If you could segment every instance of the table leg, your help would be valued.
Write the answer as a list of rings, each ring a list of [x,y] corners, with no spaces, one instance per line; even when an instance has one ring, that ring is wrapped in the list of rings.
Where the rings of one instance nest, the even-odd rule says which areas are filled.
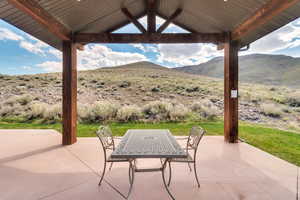
[[[169,189],[165,179],[165,172],[166,166],[169,160],[170,159],[166,159],[163,164],[162,169],[162,177],[165,188],[167,191],[172,200],[175,200],[174,196],[172,195]]]
[[[135,167],[135,165],[131,162],[135,162],[131,160],[129,162],[129,178],[130,186],[128,194],[126,199],[129,199],[129,197],[132,191],[134,179]]]

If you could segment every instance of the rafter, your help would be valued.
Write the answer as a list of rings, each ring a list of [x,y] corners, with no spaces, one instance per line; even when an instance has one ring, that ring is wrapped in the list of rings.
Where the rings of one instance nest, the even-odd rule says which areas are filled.
[[[79,33],[74,35],[74,41],[80,43],[215,43],[215,44],[219,43],[223,43],[225,38],[223,33],[168,33],[164,34],[158,33],[136,34],[107,33],[98,34],[96,33]]]
[[[71,31],[62,24],[50,14],[43,8],[34,0],[8,0],[8,2],[31,17],[36,21],[44,26],[48,29],[48,31],[52,33],[62,40],[66,41],[70,40],[71,32]]]
[[[180,8],[178,8],[165,22],[161,25],[157,31],[158,33],[162,33],[173,21],[173,20],[179,16],[182,12],[182,9]]]
[[[120,23],[105,31],[107,33],[111,33],[131,23],[132,22],[128,19],[125,21]],[[136,19],[138,19],[145,16],[146,14],[146,12],[142,12],[142,13],[136,16]]]
[[[195,33],[199,32],[197,31],[196,30],[186,26],[186,25],[180,23],[175,21],[175,19],[172,23],[177,26],[188,31],[192,33]],[[157,16],[166,20],[168,20],[168,17],[158,12],[157,11]]]
[[[277,16],[282,12],[283,12],[297,3],[300,2],[300,0],[269,0],[268,2],[259,9],[251,16],[247,19],[241,24],[237,27],[236,27],[232,33],[232,39],[234,40],[238,40],[242,38],[246,35],[250,33],[266,23],[274,17]]]
[[[150,33],[155,33],[156,31],[156,16],[157,4],[157,0],[146,0],[147,6],[146,4],[147,10],[147,31]]]
[[[128,19],[130,21],[143,33],[146,33],[147,32],[143,25],[133,16],[127,8],[123,8],[121,9],[123,13]]]

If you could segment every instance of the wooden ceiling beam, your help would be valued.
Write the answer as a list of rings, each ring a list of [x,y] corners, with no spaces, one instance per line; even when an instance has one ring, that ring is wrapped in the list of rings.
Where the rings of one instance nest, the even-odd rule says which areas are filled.
[[[199,32],[191,28],[186,26],[186,25],[176,22],[175,23],[175,18],[172,23],[177,26],[181,28],[186,30],[187,31],[191,32],[192,33],[196,33]],[[158,12],[157,15],[158,16],[166,20],[168,20],[168,17]]]
[[[121,8],[122,12],[128,19],[130,21],[139,29],[141,33],[146,33],[147,31],[141,23],[131,14],[127,8],[122,8],[122,10]]]
[[[131,23],[132,22],[128,19],[125,21],[120,23],[115,26],[114,26],[111,28],[105,31],[105,33],[111,33]],[[142,13],[137,16],[136,15],[136,19],[138,19],[145,16],[146,14],[146,12],[144,12]]]
[[[299,2],[300,2],[300,0],[269,0],[268,2],[255,12],[252,16],[247,19],[241,24],[235,28],[232,32],[232,40],[238,40],[242,38],[246,35],[250,34],[250,33],[266,23],[274,17],[278,15],[294,5]]]
[[[182,9],[180,8],[178,8],[165,22],[161,25],[157,31],[158,33],[162,33],[173,21],[173,20],[179,16],[182,12]]]
[[[225,42],[225,38],[223,33],[167,33],[163,34],[159,33],[134,34],[109,33],[103,33],[99,34],[95,33],[79,33],[74,35],[74,41],[78,43],[214,43],[216,44]]]
[[[147,6],[146,4],[147,10],[147,31],[150,33],[155,33],[156,31],[156,18],[157,4],[157,0],[146,0]]]
[[[52,33],[59,38],[64,41],[69,41],[71,37],[71,31],[62,24],[57,20],[43,8],[34,0],[7,0],[10,4],[17,8],[31,17],[36,21],[47,28],[48,31]]]

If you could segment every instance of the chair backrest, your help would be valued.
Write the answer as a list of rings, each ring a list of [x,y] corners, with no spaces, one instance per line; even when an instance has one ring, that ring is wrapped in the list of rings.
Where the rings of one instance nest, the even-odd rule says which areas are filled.
[[[114,150],[115,148],[114,140],[112,132],[110,128],[108,127],[110,126],[104,126],[100,125],[96,133],[102,145],[104,150],[106,151],[108,149]]]
[[[194,126],[190,129],[190,133],[187,141],[187,150],[191,149],[195,151],[196,153],[199,144],[201,140],[205,133],[206,133],[204,129],[199,126]]]

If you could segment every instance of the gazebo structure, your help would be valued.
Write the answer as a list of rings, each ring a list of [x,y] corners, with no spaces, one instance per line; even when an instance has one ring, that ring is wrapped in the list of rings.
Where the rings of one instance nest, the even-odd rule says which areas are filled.
[[[277,29],[300,17],[300,0],[184,0],[101,0],[0,0],[0,18],[63,52],[63,145],[69,145],[76,142],[77,116],[77,75],[76,50],[84,50],[84,45],[90,43],[213,43],[218,45],[218,49],[224,49],[224,122],[224,131],[225,141],[235,143],[238,138],[238,51],[242,48]],[[133,23],[141,33],[135,34],[111,33],[129,23]],[[172,23],[190,32],[188,33],[162,33]],[[160,27],[156,27],[156,15],[166,20]],[[147,16],[147,28],[140,24],[138,18]]]

